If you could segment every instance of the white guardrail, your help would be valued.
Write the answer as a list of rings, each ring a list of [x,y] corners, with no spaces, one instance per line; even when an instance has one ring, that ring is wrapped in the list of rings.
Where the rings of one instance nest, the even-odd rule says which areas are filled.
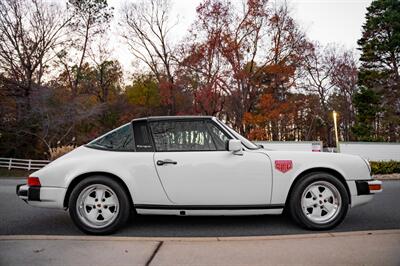
[[[0,156],[0,167],[4,168],[8,168],[8,170],[15,169],[21,169],[30,171],[31,170],[37,170],[43,167],[49,163],[51,161],[47,160],[38,160],[26,159],[6,158],[1,158]]]
[[[340,152],[348,154],[358,155],[371,161],[388,161],[392,160],[396,161],[400,161],[400,143],[371,142],[340,142]]]
[[[323,150],[323,145],[322,141],[253,141],[257,144],[261,144],[263,145],[265,149],[283,151],[303,151],[318,152],[322,152]]]

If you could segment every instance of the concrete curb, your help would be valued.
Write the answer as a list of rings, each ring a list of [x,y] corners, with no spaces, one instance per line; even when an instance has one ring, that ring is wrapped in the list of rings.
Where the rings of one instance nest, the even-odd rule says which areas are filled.
[[[52,235],[0,235],[0,241],[29,240],[67,240],[90,241],[157,241],[192,242],[217,241],[258,241],[263,240],[267,241],[274,240],[301,239],[327,238],[332,237],[362,236],[363,235],[384,235],[391,234],[400,235],[400,229],[392,229],[388,230],[377,230],[367,231],[345,232],[322,233],[310,234],[285,235],[263,236],[254,236],[232,237],[125,237],[103,236],[74,236]]]

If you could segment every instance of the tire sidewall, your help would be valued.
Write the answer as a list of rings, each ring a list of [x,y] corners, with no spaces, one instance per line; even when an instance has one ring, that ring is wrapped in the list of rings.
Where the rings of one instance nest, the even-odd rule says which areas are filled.
[[[316,230],[326,230],[331,229],[335,227],[341,223],[344,219],[347,213],[349,206],[349,197],[346,189],[342,182],[337,178],[329,173],[321,172],[316,172],[307,175],[300,180],[296,185],[293,191],[290,201],[290,205],[289,209],[292,216],[295,221],[307,229]],[[329,183],[336,187],[340,194],[341,198],[341,205],[340,210],[336,217],[331,221],[327,223],[321,224],[315,223],[309,220],[303,212],[301,204],[301,198],[304,191],[311,183],[317,182],[318,181],[324,181]]]
[[[117,182],[109,177],[103,176],[92,176],[87,178],[86,178],[77,184],[72,191],[69,200],[68,206],[70,215],[75,225],[82,231],[88,234],[92,234],[101,235],[110,234],[114,232],[124,225],[127,221],[130,215],[130,204],[128,195],[124,188]],[[119,212],[115,220],[109,225],[105,227],[101,228],[94,228],[89,226],[82,222],[77,212],[76,207],[77,201],[80,193],[87,187],[95,184],[99,184],[107,186],[111,188],[115,192],[119,202]]]

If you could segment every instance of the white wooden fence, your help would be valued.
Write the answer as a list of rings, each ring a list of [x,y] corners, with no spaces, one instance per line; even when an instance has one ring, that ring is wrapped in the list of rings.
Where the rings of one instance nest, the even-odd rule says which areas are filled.
[[[9,169],[7,170],[16,169],[21,169],[30,171],[31,170],[37,170],[43,167],[51,161],[45,160],[36,160],[26,159],[6,158],[1,158],[0,156],[0,167],[7,168]]]

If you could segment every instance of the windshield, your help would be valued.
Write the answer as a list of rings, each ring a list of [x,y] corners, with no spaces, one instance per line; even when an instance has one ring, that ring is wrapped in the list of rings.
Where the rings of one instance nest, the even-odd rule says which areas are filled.
[[[241,135],[233,129],[228,126],[219,120],[217,119],[218,122],[227,130],[238,139],[239,139],[246,148],[253,150],[259,149],[262,148],[258,145],[247,139]]]

